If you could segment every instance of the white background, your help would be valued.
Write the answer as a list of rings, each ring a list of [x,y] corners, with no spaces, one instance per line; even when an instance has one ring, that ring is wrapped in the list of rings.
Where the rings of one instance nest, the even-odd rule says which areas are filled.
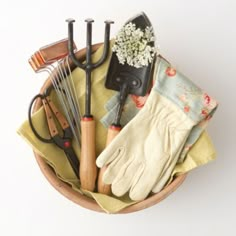
[[[197,0],[155,0],[142,0],[131,1],[123,0],[113,1],[109,0],[99,1],[76,1],[48,0],[32,1],[26,0],[16,1],[1,1],[0,8],[0,26],[1,42],[0,46],[1,66],[1,88],[0,92],[1,110],[0,134],[1,140],[1,155],[0,178],[1,182],[0,203],[0,235],[40,236],[89,235],[172,235],[179,236],[198,235],[205,236],[236,235],[236,187],[235,183],[236,175],[235,135],[236,131],[236,63],[235,59],[236,51],[236,2],[232,0]],[[34,158],[32,151],[26,143],[16,134],[16,130],[27,117],[27,110],[29,102],[33,95],[37,93],[47,75],[35,75],[27,62],[30,55],[41,46],[63,38],[67,37],[67,26],[64,19],[71,17],[77,19],[75,41],[80,49],[84,46],[85,31],[84,18],[91,17],[95,18],[94,29],[94,43],[103,40],[104,26],[103,22],[106,18],[115,20],[116,24],[111,27],[113,36],[126,20],[141,10],[146,12],[154,26],[163,55],[171,61],[176,67],[193,80],[219,101],[220,105],[208,129],[218,152],[217,161],[191,172],[182,186],[167,199],[151,208],[135,213],[127,215],[109,215],[93,212],[76,205],[65,198],[52,188],[41,173]]]

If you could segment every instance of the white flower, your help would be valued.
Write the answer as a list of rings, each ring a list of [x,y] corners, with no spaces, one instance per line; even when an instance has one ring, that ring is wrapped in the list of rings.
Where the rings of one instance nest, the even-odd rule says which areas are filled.
[[[153,29],[152,27],[146,27],[143,32],[140,28],[136,28],[136,25],[130,22],[123,27],[121,29],[118,33],[115,39],[115,42],[112,48],[112,52],[116,52],[119,62],[124,65],[126,63],[131,66],[138,68],[146,66],[151,63],[154,57],[157,52],[156,48],[152,45],[155,40]]]

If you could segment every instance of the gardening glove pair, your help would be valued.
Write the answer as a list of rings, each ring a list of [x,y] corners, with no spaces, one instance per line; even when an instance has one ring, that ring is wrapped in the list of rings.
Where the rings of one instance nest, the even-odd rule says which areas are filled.
[[[137,201],[145,199],[151,191],[155,193],[161,191],[170,177],[173,170],[177,162],[181,152],[190,133],[193,128],[205,120],[209,120],[218,105],[212,98],[210,103],[205,103],[205,93],[183,75],[171,67],[168,62],[161,58],[158,65],[156,81],[145,105],[139,113],[122,129],[120,133],[99,156],[96,162],[98,167],[109,165],[103,176],[103,181],[107,184],[111,184],[113,194],[117,196],[121,196],[128,192],[131,199]]]

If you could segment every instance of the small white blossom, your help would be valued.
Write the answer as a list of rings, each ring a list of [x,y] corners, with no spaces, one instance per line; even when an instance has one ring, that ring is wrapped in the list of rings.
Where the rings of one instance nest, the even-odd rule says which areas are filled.
[[[138,68],[146,66],[151,63],[154,58],[155,54],[157,51],[154,46],[150,46],[155,40],[154,32],[152,27],[146,27],[143,32],[140,28],[136,28],[136,25],[130,22],[123,27],[118,33],[115,39],[115,42],[112,49],[113,52],[116,52],[119,62],[124,65],[126,63],[131,66]]]

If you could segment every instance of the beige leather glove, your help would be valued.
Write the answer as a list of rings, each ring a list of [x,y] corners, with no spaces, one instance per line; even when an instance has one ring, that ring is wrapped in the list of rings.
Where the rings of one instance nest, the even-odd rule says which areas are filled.
[[[145,106],[133,120],[126,126],[112,143],[104,151],[97,159],[97,166],[101,167],[104,165],[109,164],[108,168],[104,175],[103,181],[107,184],[112,184],[112,192],[117,196],[122,196],[128,191],[130,191],[130,198],[133,200],[142,200],[147,196],[161,176],[164,171],[166,166],[179,154],[191,129],[194,124],[181,110],[165,98],[153,91],[150,95]]]
[[[151,191],[156,192],[161,190],[171,173],[170,169],[175,165],[192,128],[202,120],[206,118],[199,114],[200,109],[204,109],[204,104],[201,99],[202,91],[181,74],[176,74],[169,76],[168,70],[169,64],[162,59],[159,63],[156,82],[145,105],[142,109],[123,129],[120,133],[99,156],[96,162],[98,167],[109,165],[103,177],[103,181],[107,184],[112,184],[112,191],[116,196],[121,196],[128,192],[131,200],[143,200]],[[182,92],[181,85],[182,81],[184,90],[190,86],[194,91],[194,100],[191,98],[188,105],[191,106],[188,110],[183,108],[175,96]],[[195,99],[196,93],[200,98]],[[212,113],[211,109],[208,114]]]

